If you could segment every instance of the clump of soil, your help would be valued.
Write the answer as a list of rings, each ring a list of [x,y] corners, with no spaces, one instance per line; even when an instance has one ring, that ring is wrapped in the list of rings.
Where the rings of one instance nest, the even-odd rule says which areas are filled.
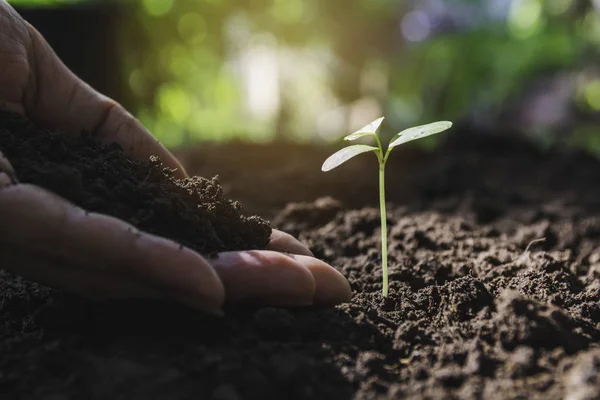
[[[203,254],[211,254],[221,251],[265,248],[269,240],[271,229],[267,222],[255,216],[247,217],[241,214],[241,204],[224,197],[222,188],[217,178],[207,179],[201,177],[179,180],[174,177],[172,171],[162,165],[158,158],[152,158],[146,162],[135,161],[125,155],[120,146],[114,144],[108,147],[101,147],[94,138],[84,133],[81,138],[71,139],[60,133],[36,129],[32,123],[23,117],[0,111],[0,149],[12,164],[20,181],[37,185],[54,192],[86,210],[112,215],[128,222],[142,230],[170,238]]]
[[[171,304],[127,302],[94,303],[66,295],[0,271],[0,392],[3,398],[176,399],[364,399],[407,398],[516,399],[591,399],[599,397],[600,291],[600,161],[585,154],[555,150],[543,152],[515,139],[469,136],[454,131],[455,138],[430,155],[407,150],[410,157],[392,158],[388,180],[390,256],[390,297],[381,297],[379,210],[370,205],[377,205],[376,169],[371,160],[354,160],[334,174],[321,174],[318,168],[330,150],[280,143],[268,146],[233,144],[186,151],[187,160],[209,160],[211,164],[188,163],[194,173],[224,169],[227,192],[275,216],[274,223],[307,242],[316,256],[332,264],[348,278],[355,293],[351,303],[331,308],[284,309],[268,307],[228,306],[225,318],[216,319]],[[256,163],[242,163],[252,157]]]

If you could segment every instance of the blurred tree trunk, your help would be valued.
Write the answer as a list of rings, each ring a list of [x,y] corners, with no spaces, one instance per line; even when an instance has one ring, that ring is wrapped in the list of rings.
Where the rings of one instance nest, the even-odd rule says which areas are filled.
[[[121,64],[119,58],[119,26],[124,16],[122,10],[116,2],[93,2],[87,4],[64,6],[53,8],[17,8],[18,12],[42,34],[65,64],[77,75],[97,90],[120,102],[124,100],[125,83],[122,78]]]

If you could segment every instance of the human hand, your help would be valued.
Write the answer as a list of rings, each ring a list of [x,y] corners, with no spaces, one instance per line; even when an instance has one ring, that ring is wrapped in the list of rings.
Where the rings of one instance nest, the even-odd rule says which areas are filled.
[[[0,244],[3,266],[10,271],[47,285],[97,299],[134,297],[174,299],[196,308],[209,311],[219,309],[225,301],[250,301],[266,304],[287,306],[300,305],[332,305],[349,300],[351,293],[347,280],[332,267],[314,258],[308,249],[289,235],[274,230],[268,250],[220,253],[217,258],[208,260],[170,240],[139,231],[125,222],[109,216],[87,212],[56,195],[36,186],[19,183],[9,161],[0,154]],[[118,104],[93,90],[66,68],[38,32],[20,17],[4,0],[0,0],[0,108],[26,115],[42,127],[58,129],[69,135],[77,135],[83,129],[93,132],[105,145],[117,141],[132,158],[147,159],[151,155],[158,155],[167,166],[178,169],[180,177],[186,175],[176,158],[162,146],[128,113]]]

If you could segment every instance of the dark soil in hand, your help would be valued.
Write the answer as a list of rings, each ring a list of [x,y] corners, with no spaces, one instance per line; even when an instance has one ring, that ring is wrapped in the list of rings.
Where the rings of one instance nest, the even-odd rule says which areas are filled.
[[[299,236],[316,254],[347,275],[355,294],[351,303],[327,309],[295,309],[228,307],[225,318],[210,317],[171,304],[140,302],[93,303],[55,291],[2,272],[0,276],[0,394],[2,399],[371,399],[375,398],[556,399],[600,399],[600,218],[600,162],[584,154],[554,150],[545,153],[520,142],[453,132],[450,140],[435,153],[423,154],[410,149],[397,152],[387,171],[390,247],[390,296],[382,299],[376,181],[376,163],[368,157],[357,159],[326,175],[318,168],[331,149],[285,144],[262,146],[236,143],[181,152],[191,172],[207,176],[220,171],[226,193],[244,202],[251,212],[260,211],[273,218],[273,225]],[[123,200],[110,197],[100,210],[115,214]],[[99,151],[105,169],[118,171],[118,161],[112,169],[108,151]],[[27,170],[28,160],[15,163],[17,171]]]
[[[0,149],[12,164],[20,181],[37,185],[54,192],[89,211],[112,215],[129,222],[141,230],[171,238],[204,254],[210,254],[220,251],[264,248],[268,242],[271,231],[269,224],[257,217],[246,217],[241,214],[241,204],[225,199],[218,178],[207,179],[199,177],[177,181],[168,168],[163,167],[159,159],[154,158],[147,162],[134,161],[126,156],[118,144],[103,148],[89,135],[83,134],[81,138],[67,138],[64,134],[36,129],[27,119],[0,111]]]

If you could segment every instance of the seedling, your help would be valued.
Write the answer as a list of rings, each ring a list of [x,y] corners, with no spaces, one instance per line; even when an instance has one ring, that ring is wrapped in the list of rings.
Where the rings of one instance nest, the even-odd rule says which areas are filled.
[[[371,135],[376,139],[377,147],[361,144],[351,145],[340,150],[329,157],[323,164],[321,169],[325,172],[333,169],[352,158],[360,154],[368,152],[374,152],[379,162],[379,192],[381,223],[381,252],[382,262],[383,284],[382,295],[387,298],[388,292],[387,231],[387,219],[385,197],[385,166],[392,149],[402,144],[419,139],[445,131],[451,127],[452,123],[448,121],[440,121],[424,125],[413,127],[402,131],[393,137],[384,153],[377,131],[384,119],[382,116],[361,129],[345,137],[344,140],[351,141]]]

